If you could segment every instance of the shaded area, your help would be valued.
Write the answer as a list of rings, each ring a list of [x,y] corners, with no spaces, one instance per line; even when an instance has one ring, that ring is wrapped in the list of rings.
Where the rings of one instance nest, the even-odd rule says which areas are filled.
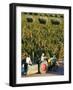
[[[54,67],[50,70],[47,72],[50,73],[61,75],[64,75],[64,67],[61,67],[58,66]]]

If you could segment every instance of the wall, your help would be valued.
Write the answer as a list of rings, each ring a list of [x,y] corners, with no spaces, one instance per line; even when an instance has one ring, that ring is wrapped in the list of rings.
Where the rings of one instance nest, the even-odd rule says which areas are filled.
[[[50,4],[54,5],[52,4],[57,5],[69,5],[67,6],[73,5],[73,1],[72,3],[73,0],[1,0],[0,3],[0,89],[6,90],[11,89],[12,90],[13,89],[20,90],[21,88],[21,87],[17,88],[13,88],[8,86],[9,78],[8,79],[9,75],[9,3],[15,2],[18,3],[16,2],[25,3],[31,3],[40,4],[38,3],[43,4],[47,4],[52,5]],[[41,90],[39,89],[45,90],[43,89],[48,90],[48,89],[51,90],[55,89],[58,90],[63,90],[61,89],[66,90],[64,89],[68,90],[73,88],[73,82],[72,84],[58,85],[49,85],[43,86],[39,87],[41,86],[29,87],[23,87],[22,86],[22,90],[27,89],[27,90],[32,89],[32,90],[37,89],[38,89]]]

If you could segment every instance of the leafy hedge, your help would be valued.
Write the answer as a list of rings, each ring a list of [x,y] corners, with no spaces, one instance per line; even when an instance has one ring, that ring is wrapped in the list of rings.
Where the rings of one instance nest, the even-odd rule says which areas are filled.
[[[56,14],[46,14],[42,13],[42,14],[37,13],[37,14],[32,13],[31,16],[28,12],[27,14],[23,13],[21,15],[21,20],[22,28],[21,26],[22,33],[21,37],[22,41],[22,54],[25,53],[31,54],[30,55],[33,60],[34,58],[36,63],[38,59],[36,58],[40,58],[40,57],[42,53],[43,52],[44,52],[46,56],[50,58],[54,54],[56,55],[57,59],[62,59],[64,56],[64,16],[60,14],[54,15]],[[40,14],[41,16],[43,18],[40,18]],[[31,17],[32,15],[32,19]],[[28,17],[30,18],[27,18]],[[31,23],[28,23],[29,22]]]

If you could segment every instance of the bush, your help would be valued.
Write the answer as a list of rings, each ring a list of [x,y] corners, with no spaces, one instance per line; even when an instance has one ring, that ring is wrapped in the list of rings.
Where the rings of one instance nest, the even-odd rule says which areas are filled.
[[[29,17],[27,18],[27,22],[33,22],[33,19]]]
[[[59,25],[60,23],[60,21],[55,19],[51,19],[51,23],[55,25]]]
[[[46,24],[46,20],[42,18],[40,18],[38,19],[41,24]]]
[[[30,12],[29,15],[30,15],[34,14]]]
[[[64,18],[64,16],[62,15],[59,16],[62,18]]]
[[[38,13],[34,13],[34,15],[38,15]]]

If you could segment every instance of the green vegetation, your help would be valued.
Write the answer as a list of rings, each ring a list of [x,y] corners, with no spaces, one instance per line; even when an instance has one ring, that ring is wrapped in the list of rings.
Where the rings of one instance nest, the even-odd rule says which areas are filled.
[[[21,16],[21,22],[22,26],[21,27],[22,33],[21,37],[22,41],[22,54],[26,53],[30,54],[30,55],[33,60],[34,57],[36,61],[38,57],[40,57],[42,52],[43,52],[47,55],[46,56],[50,58],[51,56],[55,54],[57,58],[58,59],[62,59],[64,56],[64,15],[62,14],[56,14],[40,13],[22,13]]]

